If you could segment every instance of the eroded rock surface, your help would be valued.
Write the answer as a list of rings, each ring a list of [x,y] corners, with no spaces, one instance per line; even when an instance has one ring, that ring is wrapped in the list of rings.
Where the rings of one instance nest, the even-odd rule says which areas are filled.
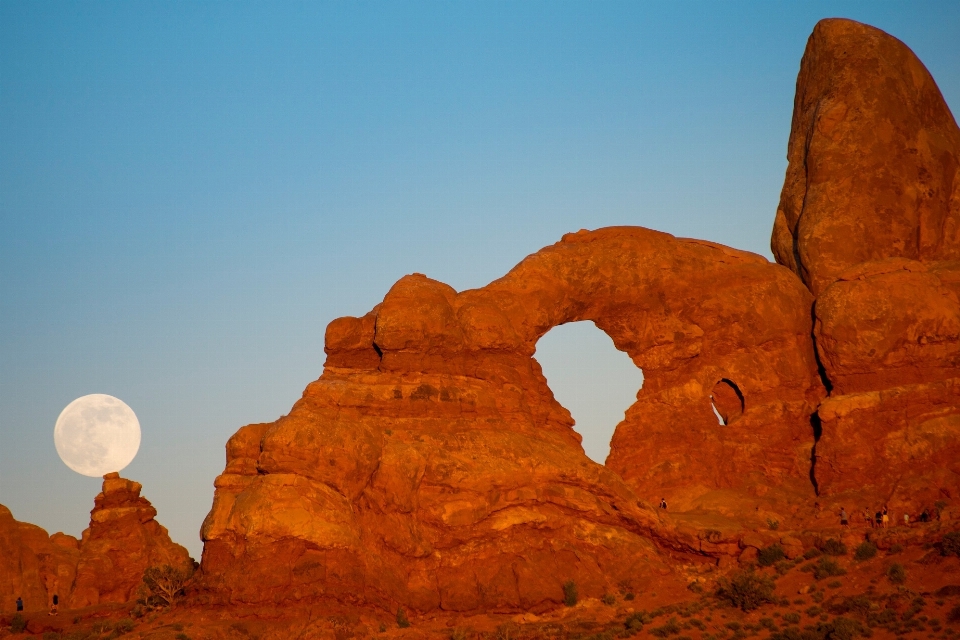
[[[22,596],[26,611],[41,611],[51,607],[53,594],[58,594],[63,608],[79,608],[95,604],[128,602],[134,598],[145,568],[167,564],[182,569],[192,569],[194,564],[185,548],[171,541],[167,532],[155,519],[156,511],[146,499],[140,496],[141,485],[112,473],[104,477],[103,491],[96,497],[89,528],[84,531],[81,540],[62,533],[49,534],[37,525],[15,521],[7,508],[0,505],[0,613],[15,611],[16,597]]]
[[[148,500],[140,495],[141,485],[112,473],[104,476],[102,492],[95,497],[95,506],[91,513],[90,527],[83,532],[75,581],[69,603],[71,607],[77,608],[99,603],[126,602],[134,598],[145,570],[152,566],[169,565],[179,569],[192,569],[193,562],[185,548],[171,541],[167,530],[154,519],[157,513]]]
[[[831,396],[819,410],[823,435],[816,448],[816,479],[822,493],[834,499],[907,506],[956,496],[960,481],[957,464],[960,435],[960,303],[960,262],[960,131],[930,74],[906,45],[879,30],[850,20],[821,20],[810,37],[801,65],[788,153],[789,165],[773,232],[772,247],[778,261],[797,272],[816,295],[814,337]]]
[[[10,613],[16,611],[16,598],[22,597],[26,611],[46,610],[51,604],[54,593],[65,596],[73,582],[79,557],[79,540],[59,532],[51,535],[36,525],[16,521],[7,507],[0,505],[0,613]]]
[[[623,583],[639,586],[668,568],[654,543],[698,552],[701,541],[664,524],[649,504],[664,496],[709,507],[711,491],[726,490],[749,494],[758,483],[789,496],[810,491],[811,416],[824,393],[809,335],[811,295],[792,273],[753,254],[639,228],[612,228],[573,234],[527,258],[504,277],[481,289],[461,292],[421,275],[403,277],[369,315],[335,320],[327,327],[325,371],[287,415],[274,423],[245,426],[228,442],[226,472],[217,479],[215,501],[202,530],[204,589],[213,597],[237,601],[327,596],[390,607],[397,603],[419,610],[530,609],[563,601],[562,583],[573,579],[583,595],[601,595]],[[606,467],[585,457],[568,412],[555,401],[533,356],[537,340],[555,325],[591,319],[644,370],[644,387],[615,434]],[[735,384],[737,404],[728,425],[718,424],[710,399],[722,379]]]
[[[849,20],[831,19],[818,22],[808,42],[798,78],[788,155],[789,164],[774,227],[772,248],[778,262],[796,271],[817,296],[849,268],[864,262],[896,257],[923,261],[960,260],[960,130],[931,75],[909,48],[895,38],[875,28]]]

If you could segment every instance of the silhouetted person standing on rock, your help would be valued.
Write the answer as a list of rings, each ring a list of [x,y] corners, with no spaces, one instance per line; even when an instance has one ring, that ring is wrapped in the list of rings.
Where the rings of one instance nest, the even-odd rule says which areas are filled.
[[[660,503],[660,507],[661,509],[666,510],[667,508],[667,503],[665,499],[666,498],[662,498]]]
[[[840,522],[841,526],[849,526],[849,519],[846,510],[842,507],[840,511]]]
[[[24,607],[22,597],[18,596],[18,597],[16,601],[16,610],[18,613],[23,611]]]

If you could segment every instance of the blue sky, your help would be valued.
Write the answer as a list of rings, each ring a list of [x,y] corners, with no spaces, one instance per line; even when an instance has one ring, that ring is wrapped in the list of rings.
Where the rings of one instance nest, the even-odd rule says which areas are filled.
[[[18,518],[79,536],[100,483],[72,472],[58,460],[51,433],[58,413],[74,398],[91,393],[115,394],[137,411],[144,432],[140,454],[123,475],[140,481],[172,535],[199,557],[198,527],[211,502],[213,477],[223,468],[223,443],[239,426],[282,416],[322,369],[324,327],[335,316],[364,314],[404,273],[423,272],[460,290],[481,286],[568,231],[627,223],[720,242],[769,256],[769,235],[783,177],[796,74],[807,37],[818,18],[841,15],[873,24],[904,40],[931,70],[955,113],[960,103],[960,3],[446,2],[388,3],[148,2],[0,2],[0,499]],[[596,458],[635,390],[609,340],[590,326],[554,330],[537,353],[561,402],[571,408]]]

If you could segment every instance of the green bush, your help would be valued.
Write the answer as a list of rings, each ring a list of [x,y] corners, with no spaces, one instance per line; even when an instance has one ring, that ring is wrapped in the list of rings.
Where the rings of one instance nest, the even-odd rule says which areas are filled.
[[[574,581],[568,581],[562,585],[564,596],[564,604],[568,607],[572,607],[576,605],[578,601],[578,590]]]
[[[404,610],[402,607],[398,607],[396,615],[396,621],[399,628],[406,628],[410,627],[410,623]]]
[[[895,543],[890,547],[889,552],[891,554],[897,554],[902,552],[904,548],[901,544],[897,543]]]
[[[612,594],[608,593],[603,595],[600,601],[604,604],[610,606],[614,605],[616,602],[616,597]]]
[[[847,554],[847,546],[837,539],[830,538],[821,544],[821,551],[825,554],[833,556],[842,556]]]
[[[832,577],[845,575],[846,571],[841,567],[837,561],[827,557],[822,556],[818,562],[813,566],[812,571],[815,579],[820,580],[827,577]]]
[[[644,625],[652,621],[650,617],[645,611],[641,611],[630,614],[626,619],[624,623],[626,630],[634,633],[642,630]]]
[[[117,622],[114,627],[114,631],[119,635],[127,634],[134,630],[135,624],[132,619],[126,618]]]
[[[865,541],[856,548],[854,556],[855,560],[860,561],[868,560],[876,556],[878,549],[876,545],[869,541]]]
[[[887,577],[891,583],[899,585],[905,583],[907,575],[903,565],[899,563],[894,563],[887,569]]]
[[[10,630],[14,633],[21,633],[25,631],[27,623],[25,619],[22,614],[18,613],[12,617],[10,624]]]
[[[941,545],[941,554],[944,556],[949,556],[953,555],[960,556],[960,532],[953,532],[945,535],[943,538]]]
[[[786,555],[780,544],[774,544],[759,550],[758,555],[758,564],[763,567],[771,566],[785,559]]]
[[[657,637],[664,638],[673,635],[677,635],[680,633],[681,629],[675,618],[671,618],[668,622],[661,626],[651,629],[651,634]]]
[[[745,611],[750,611],[764,604],[779,602],[774,596],[775,585],[772,579],[755,573],[749,570],[736,572],[729,578],[720,578],[715,594],[717,598]]]
[[[803,557],[804,559],[809,560],[820,556],[822,552],[816,547],[811,547],[804,552]]]

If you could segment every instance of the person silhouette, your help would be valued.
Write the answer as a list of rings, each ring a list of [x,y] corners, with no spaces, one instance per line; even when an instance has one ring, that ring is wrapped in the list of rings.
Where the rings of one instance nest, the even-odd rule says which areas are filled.
[[[22,597],[18,596],[17,600],[16,601],[16,611],[18,612],[22,612],[24,608]]]
[[[667,503],[665,499],[666,498],[662,498],[659,507],[660,505],[660,509],[666,510],[667,508]]]

